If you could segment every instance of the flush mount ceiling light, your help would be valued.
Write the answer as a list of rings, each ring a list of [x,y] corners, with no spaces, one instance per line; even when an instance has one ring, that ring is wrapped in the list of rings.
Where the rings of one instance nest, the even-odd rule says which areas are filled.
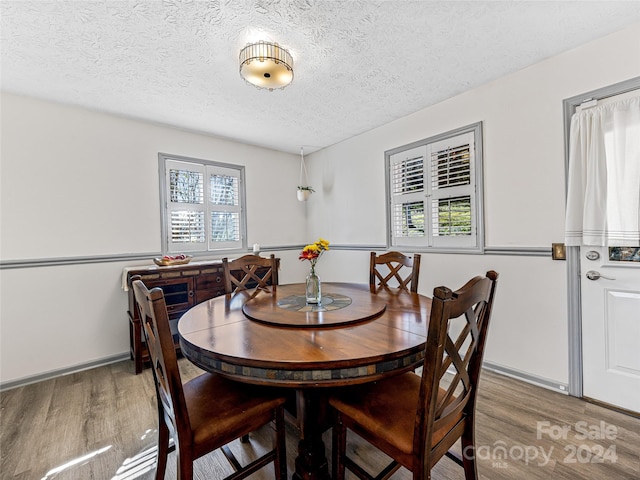
[[[293,78],[293,61],[292,57],[288,51],[277,44],[263,41],[249,44],[241,50],[239,57],[240,65],[240,75],[249,83],[259,88],[264,88],[270,90],[284,88],[292,82]]]

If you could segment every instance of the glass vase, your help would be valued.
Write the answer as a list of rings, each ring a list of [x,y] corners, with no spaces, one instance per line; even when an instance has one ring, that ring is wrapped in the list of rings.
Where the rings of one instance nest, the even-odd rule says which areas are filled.
[[[306,279],[306,303],[311,304],[320,304],[321,300],[321,285],[320,278],[316,275],[314,266],[312,266],[309,274]]]

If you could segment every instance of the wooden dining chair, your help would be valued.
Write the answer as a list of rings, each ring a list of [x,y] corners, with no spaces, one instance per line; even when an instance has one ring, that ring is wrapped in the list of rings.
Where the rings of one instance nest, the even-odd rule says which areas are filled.
[[[174,344],[162,289],[156,287],[149,291],[140,279],[133,278],[132,284],[149,352],[156,389],[159,421],[158,436],[158,458],[155,480],[164,480],[170,437],[174,440],[177,462],[178,480],[189,480],[193,479],[193,460],[220,448],[235,472],[226,479],[241,480],[273,461],[276,480],[287,480],[285,441],[284,408],[285,398],[273,390],[235,382],[216,374],[206,373],[183,384],[180,376]],[[229,448],[228,443],[243,437],[248,440],[248,434],[271,422],[276,422],[272,450],[244,466],[240,464]]]
[[[262,257],[250,254],[231,261],[226,258],[222,259],[224,271],[225,293],[229,294],[244,290],[251,288],[266,288],[271,285],[278,285],[278,261],[272,253],[269,258]]]
[[[392,251],[379,255],[375,252],[371,252],[370,261],[370,269],[369,282],[371,291],[375,293],[380,288],[395,286],[391,283],[394,279],[398,283],[397,288],[413,292],[417,292],[421,258],[420,254],[414,254],[413,258],[396,251]],[[405,273],[406,269],[410,269],[409,273]],[[402,270],[404,266],[405,271]]]
[[[329,402],[336,413],[336,422],[333,428],[333,480],[344,480],[346,467],[363,480],[375,478],[346,455],[347,428],[351,430],[390,457],[393,461],[375,479],[387,479],[402,466],[410,470],[416,480],[431,479],[431,468],[446,454],[464,468],[466,480],[477,480],[477,469],[475,461],[474,418],[478,382],[498,274],[490,270],[485,277],[475,277],[455,292],[445,287],[438,287],[434,290],[421,377],[411,372],[354,388],[341,390],[330,397]],[[449,450],[459,438],[461,442],[462,459]]]

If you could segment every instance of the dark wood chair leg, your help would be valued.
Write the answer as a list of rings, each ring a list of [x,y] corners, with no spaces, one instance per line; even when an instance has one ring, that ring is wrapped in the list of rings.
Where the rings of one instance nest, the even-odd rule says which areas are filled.
[[[465,474],[465,480],[477,480],[478,476],[477,471],[475,441],[474,423],[472,419],[470,422],[467,422],[467,426],[461,438],[461,442],[463,466]]]
[[[133,339],[133,356],[135,373],[136,375],[142,372],[143,368],[142,355],[142,339],[141,326],[140,322],[134,320],[132,325]]]
[[[179,451],[176,447],[177,457],[177,480],[193,480],[193,458],[185,459],[181,458],[181,454],[184,453]]]
[[[274,446],[277,450],[276,457],[274,464],[275,478],[278,480],[287,480],[287,474],[286,442],[284,412],[284,407],[280,406],[276,411],[275,426],[275,439]]]
[[[156,480],[164,480],[165,476],[166,467],[169,448],[169,442],[170,438],[169,431],[162,418],[161,417],[158,432],[158,450],[157,455]]]
[[[340,416],[339,414],[333,427],[332,436],[333,449],[332,456],[332,476],[333,480],[344,480],[345,476],[345,468],[344,459],[346,452],[346,440],[347,430],[341,420]]]

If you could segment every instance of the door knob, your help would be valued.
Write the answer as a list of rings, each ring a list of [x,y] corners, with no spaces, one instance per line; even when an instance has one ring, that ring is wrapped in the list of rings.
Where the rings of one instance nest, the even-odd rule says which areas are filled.
[[[597,280],[601,278],[607,279],[610,280],[616,280],[613,278],[602,275],[597,271],[596,271],[591,270],[586,273],[586,277],[590,280]]]

